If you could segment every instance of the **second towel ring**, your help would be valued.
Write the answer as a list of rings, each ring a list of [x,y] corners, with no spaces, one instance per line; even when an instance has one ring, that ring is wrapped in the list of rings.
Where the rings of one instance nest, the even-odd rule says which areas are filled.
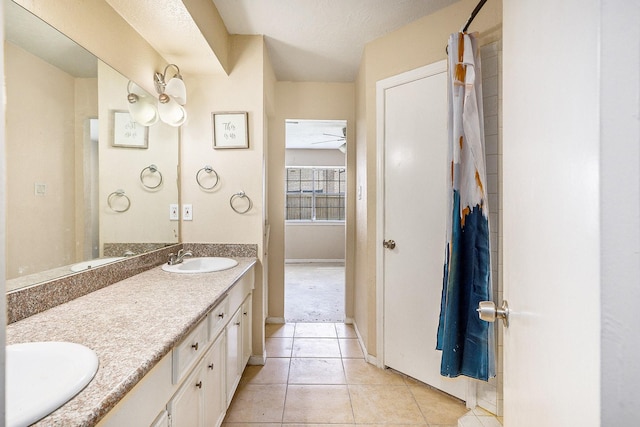
[[[144,187],[148,188],[149,189],[156,189],[161,185],[163,181],[163,177],[161,173],[155,164],[151,164],[143,169],[142,170],[140,174],[140,180]],[[146,170],[150,170],[149,171],[150,174],[157,173],[159,176],[159,182],[155,185],[149,185],[145,182],[144,178]]]
[[[252,207],[252,202],[250,198],[246,195],[244,191],[239,192],[232,195],[229,202],[231,207],[236,213],[240,214],[244,214],[248,212]],[[243,198],[247,199],[249,205],[245,208],[247,209],[241,210],[237,209],[234,205],[234,201],[237,199],[243,199]]]
[[[114,212],[121,213],[128,211],[131,205],[131,202],[129,198],[122,189],[119,189],[115,191],[111,193],[110,193],[107,199],[107,203],[110,209],[112,209]],[[112,203],[113,203],[114,197],[121,197],[125,199],[127,204],[126,203],[126,207],[119,209],[115,208]]]
[[[219,175],[211,166],[207,165],[206,166],[200,169],[196,174],[196,180],[198,184],[202,189],[206,190],[210,190],[214,189],[217,185],[219,181]],[[207,173],[208,174],[213,174],[215,177],[215,181],[213,185],[207,186],[202,184],[200,180],[200,175],[203,171]]]

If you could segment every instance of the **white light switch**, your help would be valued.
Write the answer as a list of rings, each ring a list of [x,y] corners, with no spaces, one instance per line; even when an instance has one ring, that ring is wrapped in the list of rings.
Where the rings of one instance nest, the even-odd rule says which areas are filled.
[[[193,216],[192,205],[190,204],[183,204],[183,220],[185,221],[189,221],[193,220]]]
[[[171,221],[175,221],[179,220],[179,209],[178,204],[170,204],[169,211],[169,218]]]

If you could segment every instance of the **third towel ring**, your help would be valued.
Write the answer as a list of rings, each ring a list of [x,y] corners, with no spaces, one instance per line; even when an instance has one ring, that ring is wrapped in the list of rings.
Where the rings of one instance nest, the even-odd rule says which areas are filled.
[[[144,187],[148,188],[149,189],[156,189],[161,185],[163,181],[163,177],[161,173],[155,164],[151,164],[143,169],[142,170],[140,174],[140,180]],[[159,176],[159,182],[155,185],[149,185],[145,182],[144,178],[146,170],[149,170],[149,174],[157,173]]]
[[[247,213],[252,207],[252,202],[250,198],[246,195],[244,191],[239,192],[232,195],[229,202],[231,207],[236,213],[243,214]],[[246,209],[242,210],[237,209],[234,205],[234,201],[237,199],[241,199],[243,198],[247,199],[248,203],[248,205]]]
[[[219,175],[211,166],[207,165],[206,166],[200,169],[196,174],[196,180],[198,184],[202,189],[206,190],[210,190],[214,189],[217,185],[219,181]],[[200,176],[203,171],[207,173],[208,174],[213,174],[215,178],[214,177],[214,181],[213,185],[207,186],[203,185],[201,181],[200,180]]]
[[[110,209],[112,209],[114,212],[121,213],[128,211],[131,205],[131,202],[129,198],[122,189],[119,189],[115,191],[111,193],[110,193],[107,199],[107,203]],[[121,209],[114,208],[112,204],[114,199],[114,197],[124,198],[126,201],[126,207],[125,207]]]

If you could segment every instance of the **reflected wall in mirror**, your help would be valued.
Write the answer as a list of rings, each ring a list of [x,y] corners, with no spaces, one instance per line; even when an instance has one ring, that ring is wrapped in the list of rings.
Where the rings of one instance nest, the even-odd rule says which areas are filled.
[[[57,31],[10,0],[5,0],[5,46],[7,199],[6,275],[8,291],[70,274],[72,265],[97,258],[128,256],[178,242],[178,224],[168,218],[169,205],[178,201],[177,169],[178,159],[178,129],[159,122],[148,129],[148,147],[144,149],[114,147],[114,111],[127,111],[127,79]],[[131,207],[124,212],[117,212],[110,208],[107,199],[116,190],[124,190]],[[153,164],[157,172],[149,175],[148,170],[141,176],[142,170]],[[162,183],[155,188],[147,188],[158,183],[158,172],[162,174]]]

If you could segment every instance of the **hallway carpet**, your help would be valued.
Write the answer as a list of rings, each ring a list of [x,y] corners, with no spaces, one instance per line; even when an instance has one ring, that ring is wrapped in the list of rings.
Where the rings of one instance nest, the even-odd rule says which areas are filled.
[[[285,264],[285,322],[343,322],[345,318],[344,308],[345,304],[345,273],[344,264],[332,263],[296,263],[292,264]]]

